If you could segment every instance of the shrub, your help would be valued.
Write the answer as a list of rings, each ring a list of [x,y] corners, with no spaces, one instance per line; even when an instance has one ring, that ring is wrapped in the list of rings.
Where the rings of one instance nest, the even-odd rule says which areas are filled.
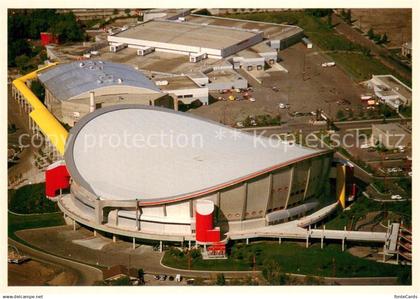
[[[59,211],[57,205],[53,202],[49,200],[45,197],[45,184],[44,183],[40,184],[36,184],[26,185],[13,192],[10,193],[9,209],[13,212],[18,213],[24,214],[39,213],[46,213],[55,212]]]
[[[201,252],[199,249],[192,249],[191,251],[190,249],[190,254],[193,259],[198,259],[202,257]]]
[[[267,281],[269,284],[274,285],[282,285],[286,284],[287,280],[287,276],[284,274],[280,265],[277,261],[271,259],[267,259],[264,263],[262,272],[263,276]]]
[[[218,273],[216,281],[216,285],[221,285],[219,286],[226,285],[226,282],[225,277],[223,273],[219,274]]]

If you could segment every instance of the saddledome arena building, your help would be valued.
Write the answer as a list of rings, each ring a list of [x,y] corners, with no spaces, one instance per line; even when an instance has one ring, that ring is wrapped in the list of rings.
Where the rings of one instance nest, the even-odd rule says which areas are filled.
[[[266,138],[244,133],[192,115],[158,107],[138,105],[117,105],[97,110],[85,116],[71,129],[64,157],[71,180],[70,193],[56,198],[66,217],[86,226],[105,232],[134,238],[167,241],[195,240],[200,244],[208,244],[225,240],[226,233],[263,227],[296,219],[317,208],[321,208],[318,200],[325,190],[332,160],[332,152],[310,149],[276,140],[271,142]],[[45,182],[53,194],[63,187],[53,186],[57,179],[52,176]]]

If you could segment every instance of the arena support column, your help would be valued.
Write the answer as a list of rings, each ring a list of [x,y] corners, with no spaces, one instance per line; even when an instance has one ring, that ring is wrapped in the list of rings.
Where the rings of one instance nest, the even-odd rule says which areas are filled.
[[[103,206],[99,197],[98,197],[95,202],[95,218],[96,224],[102,224],[103,218],[103,209],[102,211]]]

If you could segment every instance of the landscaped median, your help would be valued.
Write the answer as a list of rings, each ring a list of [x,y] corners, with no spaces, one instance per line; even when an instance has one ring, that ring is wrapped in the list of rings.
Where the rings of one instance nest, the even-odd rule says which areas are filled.
[[[264,273],[273,261],[277,263],[277,267],[281,272],[308,275],[330,277],[399,277],[402,284],[408,283],[407,277],[410,277],[411,267],[398,265],[385,264],[369,260],[356,257],[347,252],[342,252],[340,245],[334,244],[330,244],[321,249],[319,244],[306,248],[300,244],[288,242],[282,244],[267,241],[246,245],[241,243],[237,243],[232,246],[228,259],[222,260],[203,260],[199,255],[195,254],[190,256],[186,253],[173,249],[166,252],[161,263],[172,268],[209,271],[243,271],[258,270]]]

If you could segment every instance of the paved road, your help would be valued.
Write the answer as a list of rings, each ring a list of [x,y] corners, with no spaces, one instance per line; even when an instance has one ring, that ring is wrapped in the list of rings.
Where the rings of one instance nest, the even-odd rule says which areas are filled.
[[[91,286],[94,282],[98,280],[102,280],[102,271],[96,268],[80,263],[72,261],[59,257],[48,254],[29,247],[9,238],[8,240],[9,244],[12,244],[18,248],[20,252],[34,259],[39,261],[53,264],[68,268],[74,271],[78,277],[77,285],[82,286]]]

